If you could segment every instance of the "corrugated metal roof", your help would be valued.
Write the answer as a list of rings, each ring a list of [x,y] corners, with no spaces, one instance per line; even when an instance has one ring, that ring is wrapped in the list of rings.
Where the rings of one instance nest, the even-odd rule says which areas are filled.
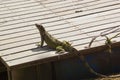
[[[75,48],[79,50],[86,50],[85,46],[88,46],[90,42],[93,37],[98,35],[102,32],[106,32],[111,30],[117,30],[116,32],[109,34],[109,37],[111,37],[118,33],[119,33],[120,19],[120,1],[118,0],[0,0],[0,54],[1,58],[8,67],[9,68],[13,68],[17,66],[23,65],[26,66],[30,63],[34,62],[34,64],[36,64],[46,58],[49,60],[50,57],[57,56],[57,54],[55,54],[55,51],[52,51],[47,48],[37,48],[36,43],[40,41],[40,38],[39,33],[37,29],[34,24],[37,23],[42,24],[50,34],[62,41],[63,40],[70,41]],[[92,47],[97,47],[104,44],[106,38],[102,37],[98,37],[96,42],[93,43]],[[118,42],[120,41],[120,37],[118,37],[114,39]]]

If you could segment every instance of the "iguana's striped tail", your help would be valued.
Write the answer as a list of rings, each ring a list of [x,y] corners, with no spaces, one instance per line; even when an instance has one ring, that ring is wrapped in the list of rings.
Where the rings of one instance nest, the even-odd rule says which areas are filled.
[[[108,79],[108,76],[98,73],[92,69],[88,63],[85,59],[83,55],[80,55],[79,57],[84,65],[88,70],[89,71],[94,74],[100,77],[107,77]]]
[[[108,76],[98,73],[92,69],[88,63],[85,59],[83,55],[79,55],[79,57],[84,65],[88,70],[89,71],[94,74],[100,77],[109,78],[111,78],[120,77],[120,76],[114,76],[112,77]]]

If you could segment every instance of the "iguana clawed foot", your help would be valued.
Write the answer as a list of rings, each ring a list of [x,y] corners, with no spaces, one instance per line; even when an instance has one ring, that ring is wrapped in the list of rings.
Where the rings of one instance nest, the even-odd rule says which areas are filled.
[[[42,47],[41,42],[37,42],[36,45],[38,47]]]

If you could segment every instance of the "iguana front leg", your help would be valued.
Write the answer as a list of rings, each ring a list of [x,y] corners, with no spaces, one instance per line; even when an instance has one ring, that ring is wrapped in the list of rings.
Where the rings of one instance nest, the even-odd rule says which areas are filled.
[[[37,43],[38,48],[39,46],[42,47],[43,47],[43,45],[45,41],[43,36],[41,36],[41,41]]]
[[[40,45],[42,48],[45,41],[44,36],[41,35],[41,43]]]

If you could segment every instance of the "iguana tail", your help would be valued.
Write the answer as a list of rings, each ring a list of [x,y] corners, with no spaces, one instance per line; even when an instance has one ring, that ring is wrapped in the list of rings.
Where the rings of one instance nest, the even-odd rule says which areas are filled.
[[[98,73],[91,68],[87,61],[86,61],[84,56],[82,55],[79,56],[79,57],[84,65],[88,70],[89,71],[94,74],[98,76],[104,78],[102,77],[107,78],[113,78],[120,77],[119,75],[117,76],[111,76],[113,77],[109,76],[108,76]]]
[[[88,70],[89,71],[94,74],[100,77],[103,77],[108,78],[108,76],[98,73],[92,69],[88,63],[85,59],[83,55],[80,55],[79,57],[84,65]]]

